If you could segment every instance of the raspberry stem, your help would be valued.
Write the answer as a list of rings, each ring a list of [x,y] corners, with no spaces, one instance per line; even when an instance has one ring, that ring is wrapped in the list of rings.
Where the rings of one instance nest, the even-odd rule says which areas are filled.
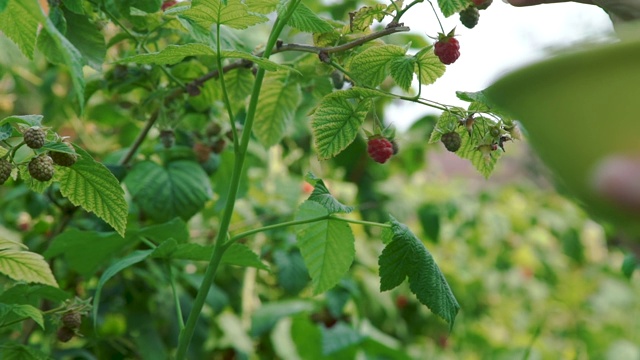
[[[443,34],[445,34],[445,31],[442,25],[437,12],[433,4],[430,0],[427,0],[427,1],[430,5],[433,11],[436,18],[441,29]]]

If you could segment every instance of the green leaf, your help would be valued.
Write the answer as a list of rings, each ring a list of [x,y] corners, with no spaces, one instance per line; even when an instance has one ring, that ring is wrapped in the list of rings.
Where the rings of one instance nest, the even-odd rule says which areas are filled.
[[[65,17],[67,21],[67,29],[66,36],[70,42],[74,45],[84,58],[89,66],[98,71],[102,71],[102,67],[106,56],[106,48],[104,36],[98,29],[95,24],[89,21],[87,15],[78,15],[65,10]]]
[[[100,278],[95,292],[92,313],[94,321],[94,327],[96,326],[98,317],[101,293],[104,286],[108,280],[109,280],[118,273],[128,267],[145,260],[152,254],[154,250],[137,250],[115,262],[105,270]]]
[[[222,263],[227,264],[243,267],[253,267],[255,268],[269,271],[269,267],[261,261],[258,255],[245,245],[237,243],[233,243],[225,252],[222,258]]]
[[[312,128],[315,140],[315,145],[319,159],[328,159],[338,154],[354,141],[363,123],[372,103],[370,99],[366,99],[361,101],[356,102],[348,99],[343,92],[336,92],[324,97],[316,109],[312,119]]]
[[[33,346],[28,346],[20,344],[14,341],[15,342],[9,342],[0,346],[0,358],[4,360],[46,360],[50,359],[50,357],[34,348]]]
[[[352,31],[363,31],[367,29],[372,25],[374,20],[381,21],[383,20],[387,13],[387,6],[383,4],[377,4],[373,6],[365,6],[359,9],[354,13],[352,17],[351,24]]]
[[[212,25],[217,24],[225,25],[235,29],[245,29],[251,26],[268,21],[267,17],[260,14],[249,13],[249,7],[240,0],[228,0],[227,5],[218,0],[194,0],[190,9],[182,13],[182,16],[192,21],[205,29],[210,29]]]
[[[83,70],[84,60],[83,56],[69,40],[61,34],[51,21],[47,19],[41,32],[38,38],[38,44],[39,48],[43,49],[48,60],[53,63],[59,65],[64,65],[68,68],[80,115],[84,108],[84,95],[85,83]]]
[[[178,243],[185,243],[189,240],[190,236],[188,227],[184,220],[180,218],[175,218],[170,221],[148,226],[140,229],[127,232],[131,237],[136,236],[145,237],[157,242],[162,242],[171,238],[175,239]]]
[[[428,85],[433,83],[445,73],[446,68],[434,53],[431,46],[422,50],[414,56],[416,60],[414,67],[414,71],[419,77],[421,85]]]
[[[35,48],[38,29],[40,23],[45,21],[45,17],[36,0],[12,0],[5,4],[6,8],[0,14],[0,30],[19,47],[25,56],[32,60]]]
[[[212,198],[212,191],[208,177],[200,165],[193,161],[185,160],[171,161],[164,167],[152,161],[145,161],[135,164],[124,181],[132,197],[147,216],[157,222],[163,222],[178,217],[186,221],[202,209],[207,201]]]
[[[44,318],[42,312],[38,309],[33,306],[26,304],[0,304],[0,328],[4,326],[4,324],[9,323],[16,320],[23,319],[31,319],[43,329],[44,329]]]
[[[280,72],[276,73],[270,73],[265,79],[258,100],[258,107],[260,110],[256,115],[253,129],[257,138],[265,147],[270,147],[280,142],[284,136],[294,117],[302,96],[299,83],[290,79],[288,72]]]
[[[416,60],[412,57],[403,56],[395,58],[390,61],[389,66],[390,75],[394,80],[403,90],[407,91],[411,88],[411,84],[413,77]]]
[[[462,144],[460,148],[456,153],[460,157],[470,160],[473,166],[487,179],[494,170],[498,160],[504,152],[500,149],[494,150],[489,150],[485,138],[485,130],[496,123],[492,120],[484,117],[475,117],[475,121],[471,135],[462,127],[457,131],[461,134]]]
[[[41,300],[45,299],[54,302],[61,302],[70,298],[70,294],[64,291],[59,288],[46,285],[36,284],[31,284],[19,283],[5,289],[0,295],[0,303],[31,304],[39,304]]]
[[[284,65],[279,64],[264,58],[258,57],[252,54],[246,52],[231,50],[223,50],[220,55],[224,58],[236,58],[248,60],[262,67],[268,71],[276,71],[281,70],[298,72],[294,68]]]
[[[38,126],[42,126],[42,122],[43,116],[41,115],[24,115],[20,116],[15,115],[4,118],[0,121],[0,125],[11,124],[21,124],[29,126],[27,127]]]
[[[350,64],[350,72],[358,83],[374,87],[379,85],[385,79],[389,72],[389,63],[395,59],[404,59],[406,50],[398,45],[382,45],[380,46],[373,46],[354,56]]]
[[[65,231],[52,239],[49,248],[44,252],[44,256],[48,259],[61,255],[65,256],[65,264],[72,270],[77,272],[83,276],[89,277],[96,273],[103,264],[116,253],[132,243],[132,239],[128,236],[124,238],[115,232],[107,232],[85,231],[72,228]]]
[[[322,180],[318,178],[313,174],[309,172],[305,177],[305,180],[309,183],[314,186],[314,189],[310,195],[308,200],[316,202],[320,204],[331,213],[349,213],[353,211],[353,207],[347,206],[341,203],[331,195],[328,189]]]
[[[6,8],[9,1],[10,0],[0,0],[0,12],[4,11]]]
[[[110,225],[122,236],[124,236],[128,213],[128,205],[124,197],[124,191],[115,177],[104,165],[96,161],[85,151],[78,147],[74,147],[79,156],[77,161],[72,167],[57,167],[56,171],[60,173],[60,190],[63,196],[67,197],[73,204],[93,213]]]
[[[300,313],[313,311],[315,307],[313,303],[309,301],[299,300],[283,300],[285,301],[269,302],[264,304],[253,312],[252,317],[251,335],[257,337],[271,330],[280,319]]]
[[[62,0],[62,2],[66,8],[67,9],[77,14],[82,14],[84,13],[83,2],[82,0]]]
[[[355,239],[349,225],[342,221],[330,218],[302,225],[296,226],[298,245],[312,280],[313,294],[319,294],[335,286],[349,269],[355,256]],[[298,209],[295,216],[296,220],[306,220],[329,215],[329,211],[318,203],[311,201],[305,201]]]
[[[443,134],[453,131],[458,132],[461,136],[466,130],[460,126],[460,119],[458,115],[452,111],[444,111],[440,116],[430,136],[429,143],[435,143],[440,141]],[[462,113],[464,113],[464,110],[457,108]]]
[[[322,352],[325,356],[334,354],[347,348],[360,344],[365,338],[364,336],[350,326],[343,322],[339,322],[330,328],[321,327],[322,335]]]
[[[300,252],[296,249],[290,251],[276,250],[273,254],[273,261],[277,269],[276,273],[279,286],[284,289],[286,293],[293,295],[297,294],[305,288],[309,282],[310,277]]]
[[[228,94],[232,103],[243,105],[245,100],[251,93],[255,78],[249,69],[241,68],[225,73],[225,81],[227,88]]]
[[[122,59],[116,62],[119,63],[132,63],[143,64],[166,65],[172,65],[182,61],[184,58],[192,56],[217,56],[216,52],[210,47],[208,45],[197,43],[190,43],[192,44],[176,45],[170,45],[160,51],[146,54],[141,54],[128,57]]]
[[[245,3],[247,5],[250,12],[262,14],[269,14],[275,11],[277,7],[280,2],[279,0],[246,0]]]
[[[467,0],[438,0],[438,5],[441,11],[445,17],[448,17],[459,12],[469,6],[470,2]]]
[[[333,31],[333,27],[326,21],[317,16],[313,11],[304,4],[300,3],[293,13],[287,24],[292,27],[303,32],[314,33],[324,33]]]
[[[408,277],[410,289],[417,297],[419,301],[425,305],[434,313],[446,321],[452,327],[460,307],[443,275],[432,256],[421,241],[403,224],[392,218],[391,223],[393,234],[393,239],[384,249],[379,259],[380,273],[380,291],[392,290],[399,285]]]
[[[39,254],[27,251],[19,250],[5,249],[0,252],[0,272],[16,281],[23,281],[33,283],[38,283],[58,287],[58,285],[46,260]]]
[[[0,238],[0,250],[11,249],[23,249],[27,250],[28,248],[27,246],[22,243],[8,239]]]
[[[621,268],[623,274],[627,279],[631,279],[632,276],[635,270],[639,267],[640,267],[640,262],[634,254],[630,253],[626,254],[624,258],[622,263]]]
[[[418,209],[418,213],[419,221],[422,227],[424,232],[431,241],[438,242],[440,231],[440,212],[438,207],[432,204],[425,204]]]

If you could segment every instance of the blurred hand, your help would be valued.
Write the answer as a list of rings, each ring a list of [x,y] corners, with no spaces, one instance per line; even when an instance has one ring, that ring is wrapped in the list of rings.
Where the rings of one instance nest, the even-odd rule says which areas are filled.
[[[594,190],[602,197],[616,204],[622,208],[635,212],[640,213],[640,157],[631,157],[620,155],[615,155],[604,159],[596,168],[593,174],[592,182]]]
[[[573,1],[571,0],[508,0],[511,5],[516,6],[529,6],[543,4],[557,3],[566,2],[571,2]],[[588,4],[592,4],[594,3],[590,0],[576,0],[572,2],[577,2]]]

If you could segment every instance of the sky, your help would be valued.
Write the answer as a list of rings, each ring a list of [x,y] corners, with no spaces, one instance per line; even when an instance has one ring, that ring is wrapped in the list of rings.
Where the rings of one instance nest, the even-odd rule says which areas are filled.
[[[478,25],[472,29],[468,29],[461,25],[457,14],[446,18],[439,14],[443,26],[446,32],[456,26],[457,38],[460,44],[460,57],[454,64],[448,65],[445,74],[433,84],[422,88],[422,97],[450,105],[466,105],[455,96],[456,91],[477,91],[482,90],[503,75],[522,66],[548,57],[552,51],[556,51],[576,43],[587,41],[609,41],[613,35],[613,29],[608,16],[605,12],[596,6],[573,3],[547,4],[523,8],[514,7],[499,0],[494,0],[492,5],[486,10],[480,11],[480,19]],[[386,109],[386,121],[391,121],[401,130],[406,129],[412,123],[426,114],[436,114],[440,112],[425,106],[403,101],[399,101]],[[409,26],[413,32],[434,37],[440,30],[437,20],[428,2],[416,6],[418,11],[409,11],[403,18],[405,25]]]

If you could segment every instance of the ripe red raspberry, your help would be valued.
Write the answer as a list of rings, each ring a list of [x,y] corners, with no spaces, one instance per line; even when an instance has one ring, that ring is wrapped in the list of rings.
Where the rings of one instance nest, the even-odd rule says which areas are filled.
[[[386,162],[393,154],[393,146],[391,142],[387,139],[383,137],[374,135],[374,136],[369,138],[367,148],[368,153],[373,160],[377,162],[382,164]]]
[[[492,4],[493,0],[471,0],[478,9],[479,10],[484,10],[486,9]]]
[[[440,60],[443,64],[448,65],[453,63],[457,60],[460,55],[459,48],[460,48],[459,43],[456,38],[455,40],[453,31],[447,35],[439,34],[438,41],[434,45],[434,53]]]
[[[9,178],[11,174],[12,169],[12,165],[8,160],[4,159],[0,159],[0,185],[4,184]]]
[[[168,0],[163,2],[161,7],[162,11],[164,11],[168,8],[175,5],[178,2],[175,0]]]

